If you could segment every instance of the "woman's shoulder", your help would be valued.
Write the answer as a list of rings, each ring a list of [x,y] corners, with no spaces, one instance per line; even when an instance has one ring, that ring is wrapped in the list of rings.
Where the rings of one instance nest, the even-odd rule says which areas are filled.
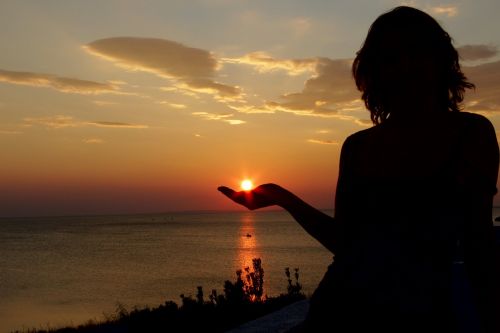
[[[460,112],[456,112],[450,113],[451,116],[458,120],[460,124],[470,129],[483,130],[494,130],[493,126],[489,119],[482,115],[475,113],[467,112],[464,111]]]
[[[490,121],[484,116],[480,114],[465,111],[462,111],[458,112],[450,112],[450,114],[456,117],[464,120],[467,121],[482,123],[490,123]]]
[[[394,140],[395,137],[399,138],[410,137],[414,134],[424,131],[431,135],[431,133],[442,133],[437,137],[444,135],[443,133],[447,133],[452,136],[462,137],[467,140],[467,138],[486,138],[484,137],[496,138],[496,133],[494,127],[488,118],[480,114],[461,111],[463,112],[448,112],[431,119],[423,119],[417,120],[412,124],[409,122],[388,121],[356,132],[348,136],[344,141],[344,145],[349,147],[367,144],[372,144],[375,142],[381,142],[381,140]]]
[[[364,129],[353,133],[348,136],[347,137],[344,142],[348,144],[365,140],[368,138],[373,136],[379,130],[381,125],[376,125],[369,128]]]

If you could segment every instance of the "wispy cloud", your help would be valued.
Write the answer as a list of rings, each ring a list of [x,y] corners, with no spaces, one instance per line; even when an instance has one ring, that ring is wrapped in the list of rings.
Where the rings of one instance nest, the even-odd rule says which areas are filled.
[[[284,70],[290,75],[297,75],[309,72],[314,72],[319,58],[297,59],[277,59],[264,52],[252,52],[241,57],[233,58],[223,58],[222,61],[228,63],[244,64],[254,66],[258,72],[269,72],[279,70]]]
[[[0,135],[15,135],[23,133],[21,131],[11,130],[6,130],[0,129]]]
[[[464,66],[463,69],[467,77],[476,85],[476,89],[473,91],[467,92],[466,97],[466,110],[481,112],[500,112],[500,61],[488,63],[475,66]]]
[[[178,109],[185,109],[188,107],[184,104],[178,103],[174,103],[167,101],[161,101],[157,104],[165,105],[171,108]]]
[[[54,128],[56,129],[72,127],[79,127],[84,126],[85,123],[80,121],[75,120],[73,117],[61,115],[55,115],[57,116],[45,117],[40,117],[36,118],[34,117],[30,117],[24,118],[25,125],[30,126],[36,125],[40,125],[44,126],[48,128]]]
[[[4,82],[14,84],[41,87],[49,87],[65,93],[90,94],[119,93],[117,87],[109,83],[102,83],[91,81],[65,77],[55,76],[57,75],[29,72],[24,72],[4,70],[0,70],[0,82]]]
[[[353,121],[355,121],[355,123],[361,126],[365,127],[372,126],[373,124],[371,120],[369,119],[361,119],[357,118]]]
[[[316,144],[331,145],[337,145],[340,143],[334,140],[330,140],[314,139],[308,139],[307,142]]]
[[[296,17],[291,20],[289,24],[296,37],[302,37],[309,33],[311,29],[312,23],[311,24],[311,19],[304,17]]]
[[[261,113],[274,113],[275,111],[276,110],[272,108],[272,106],[266,104],[260,106],[252,105],[248,103],[232,104],[231,103],[227,104],[229,108],[242,113],[256,114]]]
[[[484,60],[492,58],[498,54],[498,50],[495,46],[478,44],[476,45],[464,45],[457,48],[457,52],[458,51],[462,60],[469,61]]]
[[[429,8],[430,12],[437,15],[443,15],[448,17],[452,17],[457,16],[459,11],[457,6],[449,5],[439,5],[441,6],[437,6],[431,7]]]
[[[118,103],[116,102],[100,100],[96,100],[92,102],[95,104],[95,105],[103,107],[108,106],[117,105]]]
[[[89,126],[107,128],[121,128],[144,129],[149,127],[147,125],[135,124],[120,122],[98,121],[85,121],[76,119],[70,116],[60,115],[45,117],[30,117],[24,118],[25,125],[29,126],[38,125],[44,126],[47,128],[57,129],[66,128],[87,127]]]
[[[104,143],[104,140],[97,138],[88,138],[83,140],[83,143],[90,144],[100,144]]]
[[[217,120],[225,122],[231,125],[238,125],[246,123],[245,121],[237,119],[233,119],[233,114],[222,114],[203,112],[193,112],[192,114],[196,116],[198,116],[208,120]]]
[[[102,121],[90,121],[85,123],[92,126],[107,128],[125,128],[140,129],[144,129],[150,127],[146,125],[118,122]]]
[[[189,47],[173,41],[155,38],[116,37],[97,40],[85,45],[84,49],[90,53],[112,62],[120,66],[130,70],[150,72],[163,78],[174,79],[182,83],[180,87],[199,93],[215,94],[224,97],[236,97],[241,93],[238,87],[218,83],[214,79],[219,64],[215,57],[208,51],[197,48]]]

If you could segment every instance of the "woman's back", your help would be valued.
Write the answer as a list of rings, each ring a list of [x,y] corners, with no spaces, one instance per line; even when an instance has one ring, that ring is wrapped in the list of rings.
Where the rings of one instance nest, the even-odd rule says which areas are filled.
[[[474,212],[477,208],[470,198],[477,196],[491,197],[495,190],[498,159],[498,147],[493,127],[484,117],[468,113],[448,112],[423,121],[388,120],[382,124],[352,135],[345,141],[342,153],[341,175],[337,189],[336,214],[342,241],[333,264],[313,299],[313,308],[322,307],[325,313],[340,312],[338,317],[355,325],[378,326],[372,321],[379,320],[387,330],[392,323],[395,330],[439,325],[451,332],[453,323],[452,286],[452,263],[462,259],[462,247],[456,243],[471,242],[465,230],[476,230],[474,234],[487,233],[486,222]],[[372,313],[371,320],[355,321],[352,318]]]

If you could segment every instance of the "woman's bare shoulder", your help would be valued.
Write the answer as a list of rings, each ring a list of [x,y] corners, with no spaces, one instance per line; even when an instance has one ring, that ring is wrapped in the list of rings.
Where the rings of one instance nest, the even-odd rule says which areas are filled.
[[[482,115],[476,113],[466,112],[458,112],[453,115],[460,120],[467,126],[473,129],[479,129],[477,130],[486,129],[493,129],[493,126],[489,119]]]
[[[346,142],[357,142],[362,141],[377,134],[376,133],[381,129],[379,128],[383,125],[377,125],[353,133],[348,136],[345,141]]]

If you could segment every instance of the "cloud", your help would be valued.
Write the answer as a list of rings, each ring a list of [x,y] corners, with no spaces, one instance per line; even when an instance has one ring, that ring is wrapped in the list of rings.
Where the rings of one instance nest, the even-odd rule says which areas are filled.
[[[233,118],[233,114],[220,114],[204,112],[193,112],[192,114],[196,116],[198,116],[208,120],[217,120],[225,122],[231,125],[238,125],[246,123],[247,122],[242,120],[236,119],[231,119],[232,116]]]
[[[442,6],[438,6],[432,7],[429,9],[431,13],[438,15],[444,15],[448,17],[453,17],[458,15],[458,9],[456,6],[446,5],[440,5]]]
[[[208,94],[215,95],[222,99],[236,99],[240,94],[240,88],[226,85],[222,84],[206,79],[189,79],[182,83],[176,85],[176,87],[182,90],[198,93]]]
[[[310,30],[312,25],[311,23],[311,19],[304,17],[299,17],[292,19],[290,22],[290,26],[296,37],[302,37],[306,35]]]
[[[126,82],[122,80],[108,80],[108,82],[114,85],[127,85],[127,82]]]
[[[354,120],[356,124],[366,127],[373,126],[373,122],[369,119],[363,119],[357,118]]]
[[[76,119],[70,116],[60,115],[55,116],[34,118],[32,117],[24,118],[25,125],[31,126],[35,125],[39,125],[44,126],[48,128],[58,129],[65,128],[88,127],[89,126],[107,128],[126,128],[141,129],[148,128],[148,125],[133,124],[120,122],[98,121],[84,121]]]
[[[373,125],[369,119],[361,119],[350,112],[366,110],[360,98],[360,94],[357,90],[351,75],[351,69],[352,59],[342,59],[316,58],[313,76],[306,80],[302,91],[284,94],[275,100],[267,101],[262,105],[257,106],[245,104],[228,105],[231,109],[244,113],[258,113],[289,112],[297,115],[308,116],[333,117],[352,122],[364,127]],[[489,112],[500,111],[500,61],[470,66],[463,66],[464,73],[476,86],[476,90],[467,93],[465,103],[466,109],[475,112]],[[292,71],[306,64],[314,63],[310,58],[303,62],[299,61],[291,61],[276,60],[269,56],[262,58],[266,61],[256,61],[259,57],[252,58],[247,56],[243,59],[253,60],[245,62],[259,68],[268,70],[275,69],[281,69]],[[480,45],[468,45],[458,48],[464,58],[471,60],[488,59],[498,54],[497,49],[492,47]]]
[[[264,106],[230,105],[228,106],[240,112],[254,113],[259,112],[273,112],[280,111],[293,113],[297,115],[332,117],[352,121],[361,126],[372,126],[370,119],[361,119],[353,115],[350,111],[361,111],[365,109],[351,75],[351,68],[352,60],[346,59],[338,59],[318,58],[315,69],[315,74],[306,81],[302,91],[285,94],[275,101],[267,101]],[[500,61],[496,61],[472,66],[463,66],[464,73],[476,86],[476,90],[467,93],[465,103],[467,110],[478,112],[493,112],[500,111]],[[467,59],[487,59],[499,54],[496,48],[478,45],[471,45],[460,49]]]
[[[105,141],[104,140],[97,138],[87,138],[89,139],[84,139],[83,142],[87,144],[101,144]]]
[[[99,121],[91,121],[85,123],[92,126],[110,128],[127,128],[142,129],[147,128],[150,126],[144,125],[119,122]]]
[[[285,70],[290,75],[297,75],[308,72],[314,72],[318,62],[318,58],[298,59],[276,59],[264,52],[253,52],[238,58],[223,58],[222,61],[228,63],[244,64],[253,66],[261,73],[279,70]]]
[[[476,90],[467,92],[465,102],[466,110],[478,112],[496,112],[500,111],[500,61],[499,61],[473,66],[464,66],[463,68],[464,72],[468,79],[476,85]]]
[[[239,58],[224,58],[224,62],[252,65],[260,72],[269,72],[277,70],[284,70],[290,75],[296,75],[309,72],[313,74],[306,82],[302,91],[284,94],[278,100],[268,101],[259,106],[246,104],[227,104],[228,108],[244,113],[260,113],[289,112],[299,115],[330,117],[342,117],[341,112],[347,112],[355,110],[362,110],[364,107],[351,75],[352,59],[346,59],[313,58],[297,59],[277,59],[263,52],[254,52]]]
[[[36,125],[40,125],[44,126],[48,128],[56,128],[54,129],[73,127],[81,127],[84,123],[74,120],[73,117],[61,115],[49,117],[42,117],[36,118],[30,117],[24,118],[25,124],[29,126]]]
[[[334,60],[326,58],[318,58],[315,70],[315,75],[307,80],[302,91],[298,92],[285,94],[281,96],[279,101],[273,101],[266,104],[268,108],[280,111],[291,112],[300,115],[329,116],[334,116],[340,112],[362,109],[362,103],[360,100],[360,95],[356,88],[353,80],[351,76],[351,66],[352,60],[344,59],[340,59]]]
[[[309,72],[314,73],[305,83],[301,91],[284,94],[275,100],[266,101],[261,105],[252,105],[248,103],[226,104],[229,108],[242,113],[273,113],[279,111],[308,116],[334,117],[344,120],[351,121],[361,126],[372,126],[370,119],[361,119],[350,111],[364,111],[365,107],[355,86],[351,73],[352,60],[346,59],[315,58],[303,59],[276,59],[266,53],[258,52],[248,54],[240,58],[224,59],[225,62],[244,64],[253,66],[260,72],[268,72],[276,70],[285,70],[291,75]],[[463,66],[464,72],[471,81],[476,84],[477,89],[466,94],[466,110],[478,112],[485,112],[500,111],[500,61],[471,66]],[[495,47],[484,45],[465,45],[457,49],[465,60],[480,60],[489,59],[497,55],[498,51]]]
[[[49,74],[3,70],[0,70],[0,82],[5,82],[13,84],[24,85],[39,87],[50,87],[59,91],[67,93],[90,94],[119,93],[114,85],[107,83],[101,83],[92,81],[76,79],[74,78],[61,77]]]
[[[188,107],[184,104],[177,103],[173,103],[166,101],[161,101],[157,104],[166,105],[172,108],[177,109],[185,109]]]
[[[0,135],[15,135],[20,134],[23,132],[12,130],[4,130],[0,129]]]
[[[96,100],[92,102],[94,103],[94,104],[98,106],[104,107],[105,106],[109,106],[116,105],[119,103],[115,102],[100,100]]]
[[[227,107],[236,111],[243,113],[255,114],[258,113],[275,113],[275,109],[273,109],[270,105],[264,104],[266,105],[257,106],[246,103],[244,104],[227,104]]]
[[[483,60],[491,58],[497,55],[498,51],[496,47],[489,45],[464,45],[457,48],[457,52],[458,51],[462,60],[466,61],[470,61]]]
[[[164,78],[177,80],[183,83],[183,88],[197,92],[220,95],[226,97],[236,97],[241,93],[239,88],[215,82],[214,77],[219,65],[215,57],[208,51],[196,48],[189,47],[173,41],[155,38],[116,37],[97,40],[85,45],[84,49],[93,54],[130,70],[149,72]]]
[[[337,145],[340,144],[336,141],[332,140],[328,140],[312,139],[308,139],[307,142],[311,143],[327,145]]]

